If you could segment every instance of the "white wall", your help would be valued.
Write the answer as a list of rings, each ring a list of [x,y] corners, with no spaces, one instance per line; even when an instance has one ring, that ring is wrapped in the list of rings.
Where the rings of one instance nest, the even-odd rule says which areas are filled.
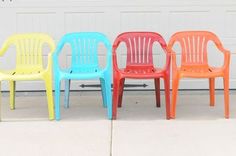
[[[0,28],[0,43],[1,45],[6,37],[14,33],[31,32],[44,32],[49,33],[57,42],[62,35],[68,32],[79,31],[97,31],[105,33],[113,43],[116,36],[120,33],[126,31],[156,31],[163,35],[167,42],[168,42],[171,35],[177,31],[186,30],[207,30],[215,32],[219,36],[225,47],[232,52],[231,59],[230,82],[230,88],[236,89],[236,70],[232,70],[236,67],[236,0],[200,0],[112,0],[11,0],[0,1],[0,17],[1,21]],[[208,81],[203,79],[188,79],[181,81],[180,88],[188,88],[192,89],[197,88],[208,88]],[[16,84],[18,90],[31,89],[44,89],[43,82],[20,82]],[[2,69],[14,65],[14,51],[11,49],[4,57],[0,59],[0,68]],[[211,64],[219,65],[222,64],[222,58],[212,45],[210,45],[209,60]],[[65,66],[69,63],[70,56],[69,52],[64,52],[62,65]],[[127,81],[127,83],[145,83],[149,84],[149,88],[153,88],[152,81]],[[71,89],[81,89],[78,85],[82,83],[88,84],[88,82],[78,81]],[[216,88],[222,88],[222,81],[220,78],[216,83]],[[6,81],[3,84],[3,90],[8,89]],[[156,64],[160,65],[164,63],[161,59],[156,59],[161,61]],[[100,58],[104,58],[104,54],[100,52]],[[99,81],[92,81],[93,84],[97,84]],[[158,58],[159,54],[155,53],[155,58]],[[121,62],[125,62],[123,59]]]

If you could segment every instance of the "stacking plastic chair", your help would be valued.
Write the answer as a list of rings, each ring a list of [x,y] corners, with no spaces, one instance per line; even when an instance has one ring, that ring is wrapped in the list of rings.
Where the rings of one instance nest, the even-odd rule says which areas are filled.
[[[99,78],[101,83],[103,102],[103,106],[107,108],[108,114],[108,118],[112,120],[112,111],[111,88],[111,73],[112,69],[111,62],[111,45],[109,41],[106,36],[100,33],[96,32],[82,32],[78,33],[73,33],[67,34],[62,38],[58,44],[56,51],[54,55],[54,62],[55,98],[56,120],[60,120],[60,81],[65,78],[65,102],[64,107],[67,108],[69,107],[69,100],[70,80],[75,79],[73,80],[77,80],[94,79]],[[69,44],[72,50],[72,58],[71,67],[64,70],[60,69],[59,64],[58,57],[62,49],[65,44]],[[105,45],[107,49],[106,67],[102,69],[99,65],[98,58],[97,50],[100,43]]]
[[[176,112],[176,105],[177,95],[179,80],[184,77],[193,78],[209,78],[210,98],[210,106],[214,106],[215,100],[214,88],[215,82],[215,77],[223,77],[224,81],[224,92],[225,114],[225,118],[229,118],[229,74],[230,52],[224,49],[221,42],[216,35],[210,32],[204,31],[186,31],[182,32],[179,32],[173,35],[170,40],[168,47],[172,52],[172,69],[173,73],[172,94],[172,118],[175,118]],[[216,46],[224,55],[224,63],[222,67],[213,67],[208,64],[207,47],[209,41],[212,41]],[[176,59],[176,54],[173,50],[174,43],[179,43],[182,51],[181,54],[181,66],[177,68]]]
[[[117,115],[117,107],[122,107],[122,100],[125,78],[138,79],[154,79],[155,86],[156,102],[156,106],[160,108],[160,78],[164,79],[166,107],[166,118],[170,120],[170,92],[169,88],[170,84],[170,53],[168,52],[166,43],[160,34],[152,32],[126,32],[119,35],[114,42],[113,47],[113,106],[113,119],[116,119]],[[153,55],[152,51],[153,49],[153,45],[155,42],[159,43],[166,55],[166,65],[162,68],[158,68],[154,67],[153,60]],[[127,59],[125,68],[119,68],[117,62],[117,58],[116,51],[122,41],[126,45],[127,49]]]
[[[4,43],[2,48],[0,51],[0,57],[7,51],[10,46],[15,46],[16,50],[16,68],[13,70],[0,70],[0,81],[9,80],[10,84],[10,108],[15,110],[15,91],[16,81],[35,80],[44,80],[46,85],[46,90],[48,102],[49,117],[50,121],[54,119],[54,109],[52,91],[52,56],[51,56],[55,49],[55,44],[52,38],[46,34],[38,33],[29,33],[25,34],[18,34],[10,36]],[[48,63],[46,69],[43,68],[43,64],[42,51],[44,45],[48,45],[50,49],[50,53],[48,55]]]

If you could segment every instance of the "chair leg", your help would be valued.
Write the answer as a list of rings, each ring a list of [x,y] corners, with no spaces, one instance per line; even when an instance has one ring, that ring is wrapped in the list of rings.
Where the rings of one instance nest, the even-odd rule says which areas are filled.
[[[229,78],[227,77],[222,78],[224,79],[224,95],[225,109],[225,118],[227,118],[228,120],[229,116]]]
[[[54,85],[55,89],[55,108],[56,120],[60,120],[60,80],[55,80],[55,87]]]
[[[15,81],[10,81],[10,109],[13,110],[15,109]]]
[[[70,90],[70,86],[71,80],[70,79],[66,79],[65,81],[65,85],[64,100],[64,108],[69,108],[69,100]]]
[[[210,98],[210,106],[214,106],[215,102],[215,78],[209,78],[209,84]]]
[[[125,79],[124,78],[120,80],[120,85],[119,89],[120,87],[119,92],[119,96],[118,103],[118,107],[122,107],[122,101],[123,95],[124,85]]]
[[[171,118],[175,119],[176,113],[176,106],[177,98],[178,90],[179,78],[177,77],[175,78],[173,78],[172,87],[172,107]]]
[[[103,107],[106,108],[107,107],[106,94],[106,89],[105,82],[101,77],[100,79],[101,88],[103,103]]]
[[[117,114],[118,100],[119,96],[118,98],[119,94],[119,86],[120,82],[119,81],[121,80],[117,79],[114,79],[113,82],[113,100],[112,98],[113,102],[112,100],[113,106],[112,118],[115,120],[117,118]]]
[[[154,79],[155,87],[156,101],[156,107],[160,107],[161,103],[160,102],[160,78],[156,78]]]
[[[171,116],[170,115],[170,81],[169,77],[166,77],[164,80],[165,90],[165,94],[166,108],[166,119],[168,119],[169,120]]]
[[[105,95],[107,95],[103,98],[106,98],[106,103],[107,109],[108,119],[110,119],[111,121],[112,117],[112,110],[113,112],[112,107],[112,100],[111,85],[111,80],[110,76],[107,76],[107,78],[106,76],[104,80],[105,84]]]
[[[46,90],[48,105],[49,116],[49,120],[54,120],[54,107],[53,100],[52,81],[51,77],[50,77],[46,79],[45,82],[46,86]]]

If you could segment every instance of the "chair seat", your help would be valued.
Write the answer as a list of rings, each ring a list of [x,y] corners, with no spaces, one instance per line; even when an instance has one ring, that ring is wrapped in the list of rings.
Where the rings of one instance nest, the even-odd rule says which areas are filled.
[[[27,80],[38,79],[42,79],[42,74],[46,71],[41,70],[33,71],[25,71],[9,70],[0,70],[0,79],[3,80]]]
[[[222,76],[223,75],[223,71],[222,68],[215,67],[201,68],[191,68],[187,67],[189,68],[178,68],[178,72],[179,72],[181,77],[185,77],[200,78],[204,78],[215,77]]]
[[[165,72],[165,70],[160,68],[155,68],[151,70],[152,69],[132,69],[132,70],[124,68],[122,68],[121,67],[120,72],[124,77],[133,78],[139,78],[143,79],[144,78],[152,78],[158,76],[159,76]]]
[[[61,77],[65,78],[64,77],[72,79],[91,79],[99,77],[101,77],[101,75],[102,75],[104,71],[99,69],[98,69],[95,71],[86,71],[88,72],[82,71],[84,72],[80,71],[75,71],[68,69],[66,69],[59,72],[64,76]]]

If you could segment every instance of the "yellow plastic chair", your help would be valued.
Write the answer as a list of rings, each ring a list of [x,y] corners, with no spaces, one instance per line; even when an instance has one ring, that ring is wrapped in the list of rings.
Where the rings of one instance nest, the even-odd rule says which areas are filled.
[[[18,81],[33,80],[44,80],[46,85],[46,90],[48,103],[49,117],[50,121],[54,119],[54,108],[52,92],[52,54],[55,49],[55,44],[52,38],[46,34],[40,33],[29,33],[25,34],[16,34],[11,36],[4,42],[3,46],[0,50],[0,56],[4,55],[10,46],[15,46],[16,50],[16,68],[13,70],[0,70],[0,85],[2,80],[9,80],[10,86],[10,107],[12,110],[15,109],[15,81],[20,80]],[[46,69],[43,68],[43,58],[42,51],[44,45],[48,45],[50,48],[50,52],[48,55],[48,63]]]

